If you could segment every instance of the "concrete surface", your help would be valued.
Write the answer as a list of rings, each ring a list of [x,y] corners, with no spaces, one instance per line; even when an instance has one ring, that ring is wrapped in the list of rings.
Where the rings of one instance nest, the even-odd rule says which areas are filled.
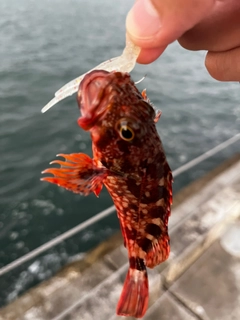
[[[173,208],[169,226],[171,239],[171,254],[168,261],[149,271],[150,300],[149,308],[143,320],[190,320],[194,319],[211,320],[240,320],[240,314],[240,161],[239,157],[217,169],[181,192],[174,199],[177,204]],[[121,236],[117,235],[90,252],[82,261],[71,263],[49,280],[30,290],[18,299],[0,310],[0,320],[61,320],[91,320],[96,319],[109,320],[132,319],[115,316],[115,310],[128,267],[126,249],[121,245],[122,241]]]
[[[205,251],[199,259],[194,263],[191,266],[168,290],[184,304],[195,313],[200,313],[203,319],[220,320],[240,320],[240,250],[238,255],[235,256],[224,249],[221,243],[222,237],[214,242],[209,249]],[[226,233],[231,235],[232,229],[230,226]],[[238,241],[240,241],[240,222],[238,222],[239,234]]]

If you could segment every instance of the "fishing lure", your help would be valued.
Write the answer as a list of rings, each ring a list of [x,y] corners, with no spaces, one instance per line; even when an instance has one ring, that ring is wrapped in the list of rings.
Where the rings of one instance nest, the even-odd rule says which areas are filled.
[[[87,72],[90,72],[94,70],[117,71],[128,72],[132,71],[135,65],[138,56],[140,52],[140,48],[132,43],[132,42],[128,40],[124,49],[122,55],[108,60],[100,64],[91,70]],[[81,81],[86,74],[85,74],[81,75],[75,79],[71,81],[66,84],[55,93],[55,97],[42,108],[41,112],[44,113],[60,101],[78,91],[78,88]]]

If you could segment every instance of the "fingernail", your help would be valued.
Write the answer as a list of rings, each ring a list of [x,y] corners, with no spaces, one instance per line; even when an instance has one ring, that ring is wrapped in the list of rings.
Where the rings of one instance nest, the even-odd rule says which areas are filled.
[[[127,31],[132,37],[140,39],[147,39],[151,38],[158,32],[161,27],[161,23],[159,15],[152,3],[151,0],[137,0],[127,16],[126,23],[126,27]]]

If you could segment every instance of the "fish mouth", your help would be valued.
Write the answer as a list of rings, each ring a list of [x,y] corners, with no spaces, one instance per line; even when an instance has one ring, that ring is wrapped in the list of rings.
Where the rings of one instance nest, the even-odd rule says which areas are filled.
[[[100,118],[104,115],[107,110],[107,107],[109,103],[109,86],[108,86],[111,80],[108,78],[109,72],[102,70],[94,70],[86,75],[80,84],[78,92],[77,99],[78,105],[81,112],[82,117],[78,118],[78,123],[81,128],[85,130],[91,129]]]

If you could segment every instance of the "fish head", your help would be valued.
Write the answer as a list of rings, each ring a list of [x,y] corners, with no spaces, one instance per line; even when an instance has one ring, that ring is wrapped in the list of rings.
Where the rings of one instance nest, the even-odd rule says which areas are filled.
[[[148,157],[154,150],[154,141],[151,137],[153,133],[156,134],[154,120],[155,116],[155,112],[148,99],[140,93],[131,79],[129,73],[113,72],[108,72],[100,70],[95,70],[85,76],[79,88],[77,101],[82,115],[78,120],[78,125],[85,130],[89,130],[92,138],[94,155],[108,168],[114,167],[121,171],[134,166],[139,165],[139,161]],[[149,140],[148,146],[145,142]]]

